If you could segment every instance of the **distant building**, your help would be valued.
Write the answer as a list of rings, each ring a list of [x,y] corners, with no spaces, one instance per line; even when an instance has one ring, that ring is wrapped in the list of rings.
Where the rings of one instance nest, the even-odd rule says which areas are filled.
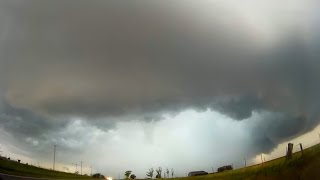
[[[208,172],[202,171],[192,171],[194,172],[189,172],[188,174],[189,178],[191,176],[195,176],[208,175]]]
[[[233,170],[233,166],[231,165],[226,165],[228,166],[223,166],[218,168],[217,171],[217,172],[221,172],[229,170]]]

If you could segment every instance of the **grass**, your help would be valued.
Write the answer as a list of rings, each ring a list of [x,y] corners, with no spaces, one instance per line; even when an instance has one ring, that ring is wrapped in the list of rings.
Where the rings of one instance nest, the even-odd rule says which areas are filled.
[[[169,179],[172,180],[236,180],[240,179],[249,180],[268,180],[279,179],[284,180],[288,179],[292,180],[296,179],[303,180],[320,179],[320,145],[317,145],[304,150],[303,156],[300,152],[293,154],[293,158],[291,160],[287,160],[283,157],[270,161],[266,162],[262,165],[257,165],[248,167],[220,173],[211,174],[204,176],[186,177]],[[55,171],[40,168],[15,162],[0,158],[0,173],[33,177],[38,177],[52,179],[91,179],[90,177]]]
[[[280,158],[270,161],[266,162],[261,165],[256,165],[248,167],[225,172],[206,175],[204,176],[197,176],[193,177],[177,178],[171,179],[174,180],[235,180],[241,179],[248,180],[268,180],[279,179],[284,180],[288,179],[293,180],[295,179],[304,180],[320,179],[320,145],[316,145],[307,149],[305,149],[303,155],[299,152],[295,153],[291,160],[286,160],[285,157]]]
[[[58,179],[92,179],[91,177],[87,176],[75,175],[77,174],[68,173],[57,171],[50,170],[37,167],[20,163],[13,161],[8,160],[4,158],[0,158],[0,173],[1,173],[20,176],[35,177],[39,178]]]

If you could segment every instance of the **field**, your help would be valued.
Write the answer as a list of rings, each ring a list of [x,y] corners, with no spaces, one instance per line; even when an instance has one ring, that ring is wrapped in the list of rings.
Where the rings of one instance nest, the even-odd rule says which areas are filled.
[[[310,148],[304,150],[303,156],[300,151],[294,154],[292,160],[286,160],[284,157],[270,161],[266,162],[262,165],[257,165],[245,168],[238,169],[221,173],[210,174],[205,176],[199,176],[183,178],[174,178],[174,180],[230,180],[235,180],[239,179],[252,180],[254,179],[265,180],[279,179],[284,180],[300,179],[311,180],[320,179],[320,145],[317,145]]]
[[[92,179],[88,176],[82,176],[74,174],[61,172],[57,171],[54,171],[33,166],[27,165],[13,161],[7,160],[4,158],[0,158],[0,173],[8,174],[13,175],[42,178],[59,179]]]
[[[249,180],[254,179],[265,180],[280,179],[284,180],[289,179],[305,179],[307,180],[320,179],[320,145],[317,145],[310,148],[304,150],[303,156],[300,152],[294,153],[292,160],[286,160],[284,157],[270,161],[266,162],[261,165],[257,165],[248,167],[225,172],[221,173],[210,174],[205,176],[185,177],[181,178],[170,178],[170,180],[230,180],[244,179]],[[0,173],[33,177],[40,177],[52,179],[92,179],[87,176],[83,176],[44,169],[15,162],[0,158]]]

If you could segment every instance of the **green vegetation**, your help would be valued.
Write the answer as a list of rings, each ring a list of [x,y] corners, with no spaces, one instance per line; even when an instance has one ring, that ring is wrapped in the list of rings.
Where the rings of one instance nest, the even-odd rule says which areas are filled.
[[[150,168],[146,175],[148,178],[152,179],[153,178],[154,170],[153,168]]]
[[[130,174],[131,176],[132,171],[130,170],[127,171],[126,170],[124,174],[127,180],[128,179],[129,179]]]
[[[13,175],[42,178],[55,179],[91,179],[91,177],[87,176],[83,176],[70,173],[67,173],[56,171],[40,168],[33,166],[20,163],[13,161],[8,160],[4,158],[0,158],[0,173],[8,174]]]
[[[304,179],[308,180],[315,179],[320,179],[320,144],[312,147],[305,150],[303,156],[300,152],[294,153],[292,160],[286,160],[285,157],[266,162],[261,165],[257,165],[225,172],[206,175],[207,176],[199,176],[183,178],[175,178],[171,180],[230,180],[235,180],[239,179],[251,180],[255,179],[264,180],[280,179],[284,180],[289,179]]]
[[[300,152],[294,154],[291,160],[286,160],[284,157],[270,161],[266,162],[262,165],[257,165],[225,172],[206,175],[207,176],[201,176],[178,178],[170,178],[170,180],[230,180],[244,179],[248,180],[255,179],[265,180],[280,179],[284,180],[289,179],[320,179],[320,145],[317,145],[310,148],[304,150],[303,156]],[[15,162],[0,158],[0,173],[33,177],[39,177],[53,179],[92,179],[88,176],[82,176],[74,174],[55,171],[40,168]],[[128,171],[124,174],[130,175],[132,171]],[[158,172],[163,171],[159,167]]]

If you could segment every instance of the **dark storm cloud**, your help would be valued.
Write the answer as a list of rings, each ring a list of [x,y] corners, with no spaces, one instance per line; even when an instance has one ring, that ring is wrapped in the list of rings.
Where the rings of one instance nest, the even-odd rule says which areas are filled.
[[[45,116],[41,114],[33,112],[31,110],[23,108],[18,108],[11,106],[5,99],[0,99],[0,129],[6,133],[10,133],[13,137],[9,137],[2,133],[0,135],[2,140],[1,143],[6,145],[10,145],[14,147],[16,153],[25,154],[31,158],[42,159],[46,159],[51,152],[51,148],[53,144],[58,144],[59,149],[64,152],[65,152],[63,156],[67,157],[71,153],[80,152],[80,147],[83,148],[90,140],[90,133],[94,133],[89,128],[93,126],[97,127],[97,130],[108,130],[115,127],[115,122],[112,118],[107,121],[102,121],[98,119],[92,119],[89,124],[85,121],[81,121],[78,119],[72,119],[64,117],[59,117]],[[78,142],[80,138],[82,142]]]
[[[21,109],[14,108],[7,104],[4,104],[2,108],[1,109],[1,117],[0,121],[2,126],[6,129],[10,131],[16,132],[16,135],[18,135],[21,137],[37,137],[42,134],[44,134],[49,131],[53,131],[56,129],[63,127],[63,123],[46,119],[46,118],[39,116],[29,110]]]
[[[252,141],[250,142],[250,146],[255,147],[251,149],[251,153],[255,154],[262,153],[268,153],[272,152],[273,148],[283,141],[288,140],[292,137],[294,137],[303,132],[308,131],[316,125],[318,124],[318,120],[311,120],[302,115],[293,116],[292,114],[287,114],[279,112],[263,112],[264,114],[261,119],[256,122],[251,122],[254,124],[252,129],[249,130],[252,136]]]
[[[245,96],[229,98],[223,101],[216,104],[213,108],[225,114],[226,114],[234,119],[241,120],[246,119],[252,116],[253,111],[259,111],[259,110],[264,108],[263,106],[263,102],[256,97],[251,96],[247,96],[243,95]]]
[[[254,111],[282,112],[281,118],[277,116],[264,119],[265,127],[271,128],[272,136],[257,136],[269,144],[266,150],[282,140],[302,133],[313,128],[320,118],[317,111],[320,87],[318,81],[320,69],[318,59],[319,37],[315,36],[316,31],[305,33],[306,29],[318,29],[319,24],[308,21],[315,15],[307,11],[303,15],[307,23],[303,24],[297,20],[294,11],[285,12],[290,15],[282,21],[271,22],[275,37],[259,37],[249,23],[245,23],[243,17],[218,3],[211,7],[210,13],[198,9],[201,5],[192,7],[181,3],[164,4],[155,2],[140,2],[132,1],[125,3],[113,1],[66,1],[62,3],[55,1],[2,1],[1,5],[0,30],[1,43],[0,78],[2,94],[11,107],[25,110],[19,112],[29,120],[25,128],[54,127],[53,122],[36,117],[56,117],[75,116],[90,119],[108,118],[119,119],[153,119],[166,112],[179,112],[187,108],[200,109],[212,108],[226,114],[235,119],[240,120],[249,118]],[[15,131],[13,124],[20,124],[17,119],[5,125]],[[289,122],[291,129],[287,134],[280,134]],[[29,118],[31,112],[38,115]]]
[[[26,109],[21,109],[10,106],[4,99],[0,105],[0,129],[4,132],[0,133],[1,139],[1,143],[11,148],[11,153],[17,153],[25,155],[30,158],[41,159],[47,159],[49,154],[51,154],[53,144],[57,144],[60,151],[65,153],[60,155],[60,158],[67,158],[74,153],[79,153],[86,147],[88,143],[92,141],[92,135],[101,129],[104,130],[114,128],[114,122],[101,122],[93,120],[89,124],[78,119],[56,118],[43,116]],[[4,133],[10,133],[11,137]],[[95,129],[91,130],[94,125]]]

